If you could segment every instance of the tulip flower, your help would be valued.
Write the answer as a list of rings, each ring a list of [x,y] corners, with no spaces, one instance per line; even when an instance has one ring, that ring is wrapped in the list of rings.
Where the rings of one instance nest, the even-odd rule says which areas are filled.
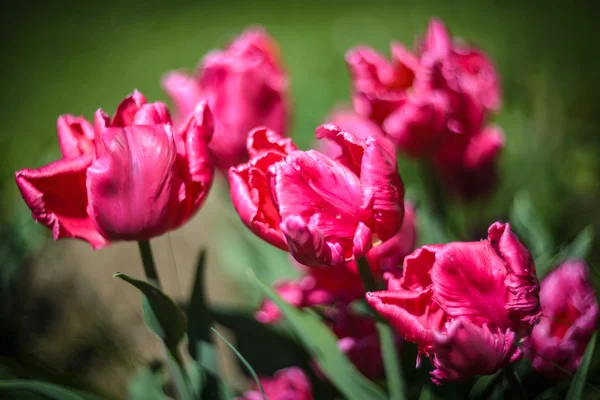
[[[259,378],[266,397],[270,400],[313,400],[312,390],[312,386],[306,374],[299,367],[289,367],[276,372],[273,377],[265,378],[266,377]],[[263,400],[263,396],[256,384],[252,390],[246,391],[240,399],[238,396],[237,400]]]
[[[590,340],[598,324],[599,309],[593,286],[590,281],[588,268],[583,260],[567,260],[553,271],[541,282],[540,301],[543,314],[539,324],[535,326],[524,346],[526,352],[531,359],[534,370],[554,378],[566,377],[565,371],[573,374],[579,365]]]
[[[249,131],[259,126],[266,126],[282,135],[285,133],[288,110],[286,98],[287,94],[287,79],[278,60],[278,51],[276,43],[262,30],[254,28],[246,31],[223,50],[212,51],[204,57],[194,77],[178,70],[167,74],[162,83],[165,90],[175,103],[179,120],[185,118],[201,100],[207,100],[215,119],[215,133],[209,147],[216,164],[224,169],[248,160],[245,144]]]
[[[109,118],[101,109],[96,112],[94,127],[82,117],[60,116],[57,124],[60,147],[64,158],[38,169],[24,169],[16,172],[16,183],[35,220],[51,229],[55,240],[67,237],[74,237],[87,241],[96,249],[104,247],[116,240],[145,240],[173,229],[187,221],[202,204],[212,182],[213,169],[208,159],[207,146],[212,134],[212,117],[205,103],[201,103],[182,126],[180,132],[174,132],[166,105],[159,103],[147,103],[143,95],[136,91],[121,102],[113,118]]]
[[[419,344],[419,355],[431,357],[435,368],[432,374],[432,381],[438,383],[448,380],[461,380],[473,375],[488,375],[521,358],[523,354],[517,342],[527,336],[541,315],[538,297],[539,287],[531,255],[510,229],[510,225],[496,222],[489,228],[487,240],[477,242],[457,243],[424,246],[405,258],[401,278],[388,279],[388,290],[369,293],[365,296],[370,305],[386,318],[404,339]]]
[[[251,132],[247,151],[254,155],[249,162],[230,169],[229,176],[232,201],[243,222],[257,235],[272,244],[289,251],[298,262],[311,266],[338,266],[363,255],[372,247],[393,237],[401,227],[404,212],[403,201],[403,186],[398,172],[392,143],[382,137],[371,137],[363,140],[332,125],[325,125],[317,128],[317,137],[333,140],[342,148],[342,153],[336,160],[314,150],[306,152],[295,150],[293,144],[282,139],[276,133],[261,129]]]
[[[346,63],[349,69],[353,85],[353,102],[355,111],[359,114],[371,119],[380,125],[385,119],[407,96],[407,91],[411,88],[420,63],[416,56],[409,52],[401,45],[397,43],[392,43],[391,48],[392,58],[391,62],[372,49],[365,46],[360,46],[349,51],[346,55]]]

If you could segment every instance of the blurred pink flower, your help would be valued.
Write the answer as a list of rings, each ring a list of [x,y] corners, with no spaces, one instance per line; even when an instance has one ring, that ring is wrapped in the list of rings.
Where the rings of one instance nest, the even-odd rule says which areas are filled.
[[[23,169],[15,174],[17,184],[25,201],[32,211],[34,219],[51,229],[55,240],[64,237],[75,237],[87,241],[96,249],[106,246],[112,241],[148,239],[180,226],[200,207],[212,183],[213,169],[208,159],[207,146],[212,134],[212,117],[205,103],[200,103],[179,132],[174,132],[166,105],[159,103],[148,103],[142,94],[136,91],[122,101],[112,120],[101,110],[96,111],[94,128],[81,117],[63,116],[58,119],[58,134],[63,158],[39,169]]]
[[[266,396],[269,400],[313,400],[312,390],[312,386],[306,374],[299,367],[290,367],[276,372],[273,377],[263,377],[259,379],[262,385]],[[254,384],[253,389],[246,391],[240,399],[238,396],[237,400],[264,400],[258,385]]]
[[[229,175],[231,196],[235,207],[243,221],[256,234],[268,242],[288,251],[302,264],[313,266],[338,266],[367,253],[375,243],[384,242],[395,235],[401,227],[404,212],[403,203],[403,187],[396,163],[395,154],[392,143],[382,137],[369,137],[363,140],[332,125],[323,125],[317,129],[317,137],[334,141],[342,148],[341,155],[334,160],[318,151],[297,151],[291,142],[284,142],[276,133],[258,129],[250,133],[250,139],[260,134],[265,139],[258,142],[253,139],[248,142],[248,152],[254,156],[249,162],[230,169]]]
[[[567,260],[553,271],[541,282],[540,301],[543,314],[540,323],[536,325],[524,346],[526,353],[532,360],[533,368],[539,372],[555,378],[566,377],[565,371],[572,374],[580,364],[587,346],[598,324],[598,303],[590,280],[588,267],[583,260]]]
[[[210,145],[210,149],[218,166],[225,169],[248,160],[245,144],[249,131],[260,126],[264,126],[275,131],[281,135],[285,134],[288,114],[287,95],[287,79],[279,62],[277,45],[263,29],[251,28],[244,32],[223,50],[217,50],[206,54],[194,77],[177,70],[165,76],[162,83],[164,88],[176,105],[178,119],[184,119],[202,99],[207,101],[215,117],[215,133]]]
[[[368,293],[366,297],[369,303],[396,328],[402,338],[419,344],[419,353],[431,357],[435,368],[432,374],[432,380],[437,383],[447,380],[460,380],[473,375],[491,375],[504,366],[521,358],[522,353],[516,341],[527,336],[541,314],[538,297],[539,287],[532,259],[529,253],[507,224],[497,222],[489,228],[488,239],[478,242],[456,243],[424,246],[405,258],[403,274],[400,279],[387,277],[388,290]]]

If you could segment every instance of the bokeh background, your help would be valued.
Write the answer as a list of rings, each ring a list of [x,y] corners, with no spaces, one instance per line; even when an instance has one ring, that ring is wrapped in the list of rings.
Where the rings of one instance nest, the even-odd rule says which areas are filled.
[[[136,367],[160,355],[160,345],[141,324],[138,293],[111,278],[118,270],[141,276],[142,268],[135,244],[120,244],[96,253],[86,244],[72,241],[51,242],[48,231],[36,225],[15,188],[13,174],[17,169],[38,167],[59,157],[55,125],[57,116],[66,112],[91,118],[99,106],[111,113],[123,97],[137,87],[150,101],[167,99],[158,82],[165,72],[179,68],[192,69],[207,51],[221,46],[249,25],[263,25],[279,43],[284,64],[290,76],[292,106],[291,134],[302,149],[313,145],[314,129],[334,106],[349,104],[349,77],[344,64],[344,52],[358,44],[367,44],[387,54],[391,39],[411,45],[433,15],[444,19],[453,34],[481,46],[495,62],[502,77],[504,100],[501,112],[493,119],[504,128],[508,139],[500,164],[501,184],[490,199],[467,205],[452,204],[450,211],[456,221],[476,221],[468,235],[478,239],[492,221],[509,218],[515,196],[526,190],[555,247],[571,239],[586,226],[600,223],[600,59],[598,55],[597,8],[593,2],[447,1],[321,1],[236,2],[180,1],[176,2],[107,0],[100,2],[61,1],[37,6],[30,2],[2,4],[0,75],[2,79],[0,138],[0,274],[2,315],[0,372],[21,376],[33,376],[85,387],[99,388],[120,399]],[[183,229],[152,241],[167,292],[181,301],[188,295],[198,250],[209,248],[209,294],[216,307],[250,313],[259,301],[254,289],[248,286],[245,271],[252,265],[266,281],[294,273],[286,256],[248,235],[227,203],[227,188],[219,182],[199,215]],[[416,164],[402,159],[400,170],[410,195],[418,199],[421,188]],[[596,240],[589,261],[593,268],[600,259]],[[243,375],[231,367],[231,379],[243,386]]]

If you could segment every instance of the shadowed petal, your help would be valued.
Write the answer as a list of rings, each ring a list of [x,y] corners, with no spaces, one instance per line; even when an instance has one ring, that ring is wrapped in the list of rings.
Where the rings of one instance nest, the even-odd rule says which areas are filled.
[[[320,266],[324,265],[333,266],[344,264],[345,260],[343,249],[339,243],[333,243],[326,241],[324,235],[317,227],[305,224],[303,220],[299,217],[291,216],[281,222],[281,229],[286,239],[290,253],[296,260],[303,264],[310,266]]]
[[[17,172],[15,176],[17,185],[26,203],[32,211],[33,218],[40,223],[51,229],[55,240],[66,237],[75,237],[88,241],[96,250],[109,244],[97,229],[92,217],[88,213],[88,200],[86,188],[86,172],[92,161],[92,155],[88,154],[77,158],[59,160],[37,170],[25,169]]]
[[[57,127],[58,139],[61,151],[64,158],[75,158],[83,155],[92,153],[94,149],[93,143],[94,135],[94,127],[84,117],[80,117],[66,114],[61,116],[57,120]]]

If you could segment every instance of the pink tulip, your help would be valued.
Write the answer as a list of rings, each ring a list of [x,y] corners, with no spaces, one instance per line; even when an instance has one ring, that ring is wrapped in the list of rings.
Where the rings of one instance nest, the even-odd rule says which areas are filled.
[[[248,152],[255,155],[249,162],[230,169],[229,175],[231,195],[235,207],[245,224],[255,233],[266,241],[290,252],[299,263],[312,266],[338,266],[363,255],[375,244],[386,241],[395,235],[401,227],[403,216],[403,187],[397,168],[393,146],[387,139],[379,137],[372,137],[362,140],[350,133],[342,131],[334,125],[325,125],[317,128],[317,137],[335,141],[342,149],[342,154],[334,160],[319,152],[311,150],[306,152],[294,150],[293,144],[280,138],[277,134],[259,129],[252,132],[250,138],[258,136],[271,138],[259,141],[249,141]],[[262,149],[263,144],[272,150]]]
[[[292,258],[293,263],[302,273],[302,277],[298,280],[285,280],[278,282],[275,286],[275,290],[282,299],[293,306],[300,308],[323,305],[346,304],[363,297],[364,289],[355,261],[351,261],[338,268],[320,267],[310,267],[299,263]],[[415,216],[415,208],[408,200],[405,204],[405,215],[402,226],[396,235],[384,243],[374,247],[365,255],[374,274],[378,277],[382,271],[392,272],[397,271],[404,258],[413,251],[416,239]],[[280,320],[281,314],[277,306],[271,300],[266,300],[255,316],[258,321],[265,323],[272,323]]]
[[[592,336],[598,325],[598,302],[595,296],[594,289],[590,281],[588,268],[583,260],[569,260],[560,265],[557,269],[553,271],[541,282],[540,299],[543,314],[539,324],[535,326],[524,346],[525,351],[532,360],[533,369],[554,378],[560,378],[567,375],[563,372],[574,373],[581,362],[584,353]]]
[[[158,102],[148,104],[142,94],[136,91],[122,101],[112,120],[101,110],[96,111],[94,128],[82,118],[69,116],[58,117],[58,132],[63,158],[39,169],[26,169],[16,172],[16,182],[25,201],[32,211],[34,219],[51,229],[55,240],[65,237],[75,237],[87,241],[96,249],[106,246],[112,241],[148,239],[180,226],[200,207],[212,183],[213,169],[208,160],[207,146],[212,134],[212,117],[205,103],[201,103],[178,132],[174,132],[166,105]]]
[[[270,400],[313,400],[312,390],[312,386],[306,374],[299,367],[290,367],[276,372],[273,377],[265,378],[259,378],[266,396]],[[245,392],[243,396],[236,400],[263,400],[263,396],[256,384],[255,384],[252,390]]]
[[[511,231],[509,225],[497,222],[489,228],[488,239],[479,242],[457,243],[424,246],[405,258],[402,277],[398,279],[388,279],[388,290],[366,294],[366,298],[371,305],[396,328],[401,337],[418,344],[420,353],[432,358],[435,369],[432,373],[432,380],[437,383],[447,380],[459,380],[474,375],[492,374],[504,366],[521,358],[523,353],[515,341],[527,336],[541,314],[538,299],[539,287],[532,259],[528,251]]]
[[[245,144],[249,131],[259,126],[265,126],[283,135],[285,131],[288,113],[287,100],[287,79],[279,63],[277,44],[262,29],[249,29],[237,38],[224,49],[211,52],[205,56],[194,77],[178,71],[169,73],[163,80],[163,86],[176,105],[178,118],[185,118],[202,99],[208,101],[215,118],[215,133],[210,145],[210,149],[218,166],[225,169],[248,160]]]
[[[391,47],[392,58],[391,62],[370,48],[362,46],[350,50],[346,55],[346,62],[350,72],[353,85],[353,98],[354,108],[357,113],[381,124],[385,119],[407,96],[407,90],[411,88],[416,73],[418,69],[418,59],[399,44],[393,43]]]

